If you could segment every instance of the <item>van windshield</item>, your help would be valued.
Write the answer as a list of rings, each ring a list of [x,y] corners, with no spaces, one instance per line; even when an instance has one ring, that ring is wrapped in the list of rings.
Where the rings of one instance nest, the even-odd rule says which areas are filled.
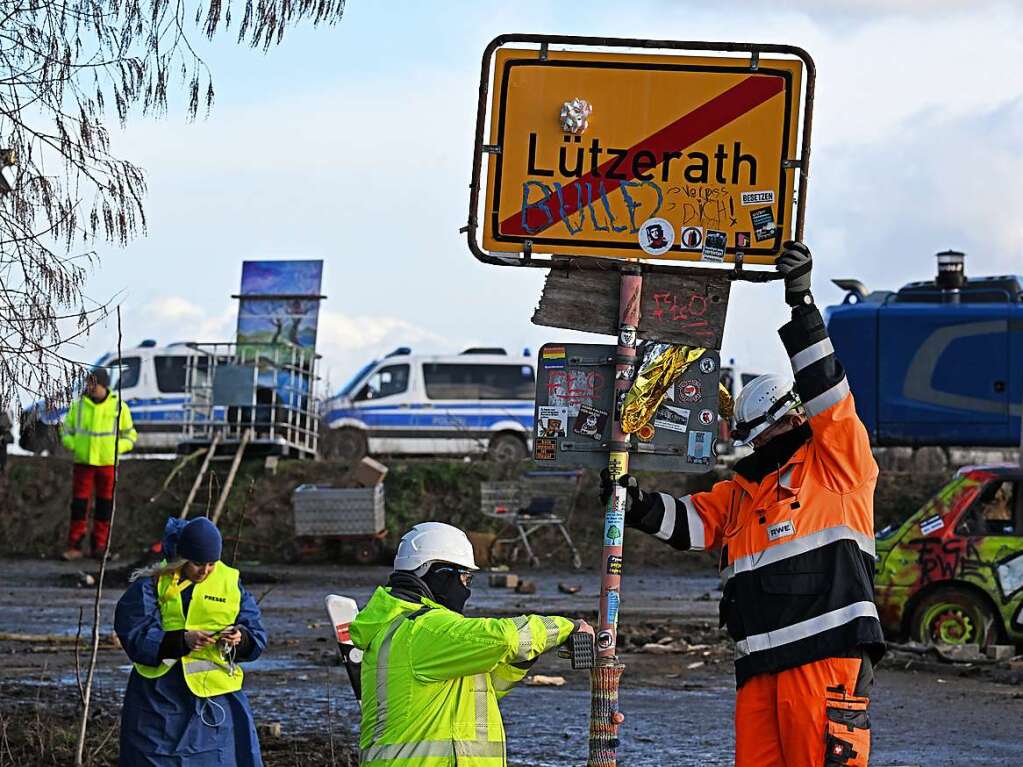
[[[356,387],[371,369],[373,369],[377,363],[376,360],[365,365],[343,386],[337,395],[343,397],[350,396]]]
[[[427,397],[433,400],[533,400],[535,395],[534,371],[531,365],[507,364],[429,363],[423,365],[424,380]]]
[[[158,390],[162,393],[183,393],[186,389],[186,371],[188,356],[155,356],[154,365]]]
[[[109,391],[115,391],[122,389],[129,389],[138,385],[141,371],[141,357],[128,357],[110,360],[102,365],[108,372],[110,380]]]

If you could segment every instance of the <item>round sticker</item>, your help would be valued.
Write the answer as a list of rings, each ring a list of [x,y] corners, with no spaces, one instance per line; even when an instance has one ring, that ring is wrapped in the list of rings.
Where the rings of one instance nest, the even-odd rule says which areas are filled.
[[[688,380],[680,382],[678,386],[678,400],[685,402],[699,402],[702,398],[702,383],[698,380]]]
[[[649,424],[645,424],[637,430],[636,435],[642,441],[647,442],[654,438],[655,432],[655,428]]]
[[[709,425],[713,423],[714,419],[714,415],[712,411],[708,409],[705,409],[700,412],[699,417],[700,422],[705,425]]]
[[[692,226],[686,226],[681,229],[680,238],[680,246],[682,250],[697,251],[701,251],[703,244],[704,236],[702,227]]]
[[[635,346],[636,342],[636,330],[631,328],[623,328],[620,333],[619,340],[620,346],[629,347]]]
[[[646,220],[640,227],[638,233],[638,241],[643,251],[648,254],[658,256],[667,252],[673,246],[675,234],[673,226],[664,218],[657,217]]]
[[[597,647],[602,650],[610,648],[613,643],[613,637],[610,631],[602,631],[597,634],[596,641]]]
[[[711,373],[715,370],[716,366],[713,358],[709,357],[705,357],[700,360],[700,371],[706,374]]]

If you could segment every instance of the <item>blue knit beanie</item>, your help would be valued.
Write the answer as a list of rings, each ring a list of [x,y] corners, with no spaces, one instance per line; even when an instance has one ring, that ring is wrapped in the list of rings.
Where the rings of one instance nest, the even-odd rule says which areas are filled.
[[[200,517],[190,521],[181,532],[177,545],[177,556],[196,563],[209,563],[218,561],[221,555],[222,547],[222,537],[220,531],[211,521],[204,517]]]

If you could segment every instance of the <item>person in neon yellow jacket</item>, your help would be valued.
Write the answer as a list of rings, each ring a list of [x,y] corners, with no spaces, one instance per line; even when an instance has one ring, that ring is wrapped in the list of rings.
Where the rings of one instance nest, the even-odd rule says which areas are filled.
[[[462,615],[476,566],[470,541],[462,531],[441,522],[416,524],[401,540],[388,586],[379,588],[349,628],[354,645],[364,651],[361,670],[362,706],[360,765],[367,767],[399,766],[404,767],[503,767],[507,764],[505,737],[498,701],[510,692],[540,655],[560,646],[573,632],[594,633],[588,623],[561,617],[529,615],[515,618],[468,618]]]
[[[62,425],[62,443],[74,456],[72,487],[71,517],[67,548],[61,557],[69,562],[83,557],[82,547],[88,526],[88,508],[95,493],[95,501],[93,513],[92,556],[102,560],[108,546],[113,503],[116,455],[125,453],[133,449],[137,436],[129,408],[110,388],[109,374],[105,368],[99,367],[89,373],[82,396],[72,403]]]

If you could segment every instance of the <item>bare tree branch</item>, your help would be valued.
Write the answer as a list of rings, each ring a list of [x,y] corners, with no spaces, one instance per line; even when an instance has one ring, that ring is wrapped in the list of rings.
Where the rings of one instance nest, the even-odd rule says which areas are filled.
[[[98,242],[123,246],[146,232],[145,179],[141,168],[113,152],[107,122],[112,115],[123,126],[131,116],[164,116],[172,93],[183,94],[189,120],[208,113],[214,102],[213,76],[193,44],[194,38],[211,40],[231,30],[238,41],[264,51],[281,42],[287,30],[301,23],[332,25],[341,20],[345,0],[198,0],[193,14],[181,0],[0,0],[0,352],[0,411],[25,395],[57,405],[69,404],[82,370],[60,351],[68,341],[85,335],[109,314],[107,300],[89,309],[84,290],[90,271],[99,265],[94,249]],[[232,30],[232,6],[240,2],[240,20]]]

